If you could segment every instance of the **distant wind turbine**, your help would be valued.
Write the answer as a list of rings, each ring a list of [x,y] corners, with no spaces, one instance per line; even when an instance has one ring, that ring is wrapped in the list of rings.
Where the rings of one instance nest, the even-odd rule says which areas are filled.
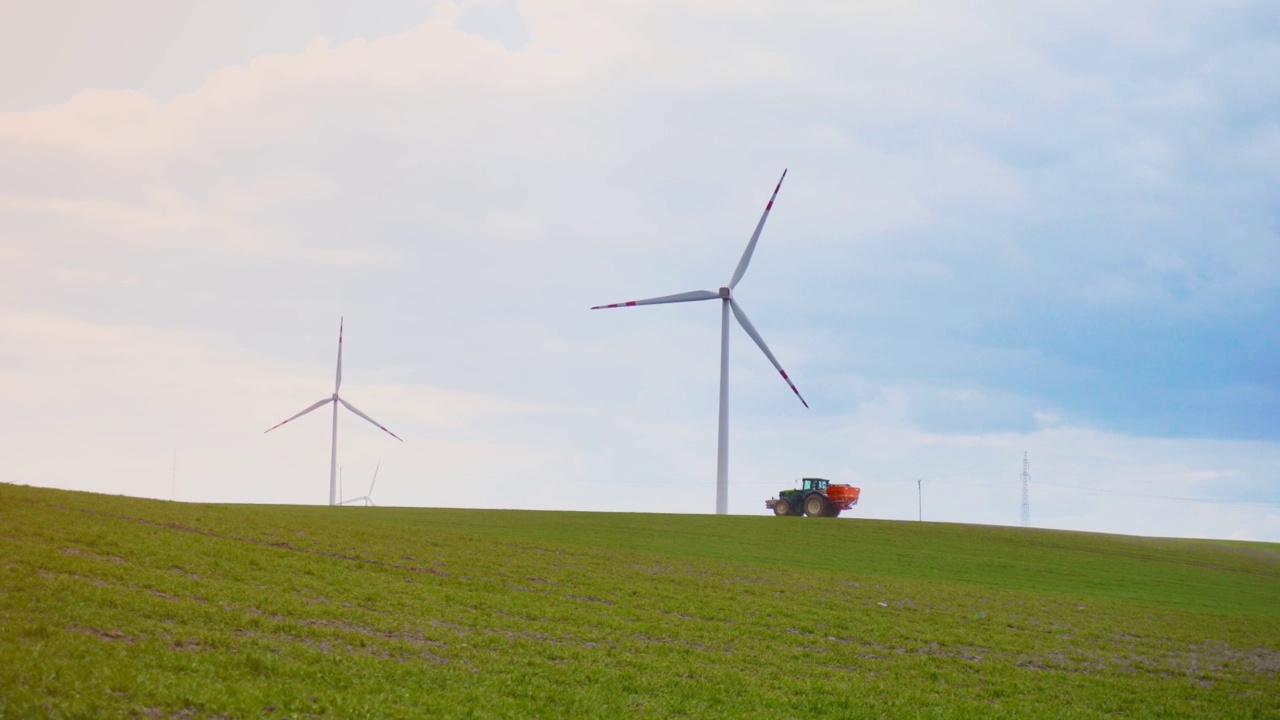
[[[340,317],[340,325],[335,386],[332,396],[320,400],[303,410],[265,431],[269,432],[313,411],[329,403],[333,403],[330,486],[329,505],[337,505],[337,447],[338,405],[340,404],[356,415],[366,420],[391,436],[403,442],[401,438],[339,396],[339,391],[342,378],[342,351],[343,321]]]
[[[380,458],[374,472],[372,481],[369,489],[365,496],[349,499],[337,504],[344,505],[352,504],[363,501],[366,507],[375,505],[371,497],[380,465]]]
[[[729,315],[730,309],[740,325],[759,347],[807,409],[808,405],[733,296],[732,291],[745,274],[762,231],[786,174],[785,169],[728,283],[717,291],[693,291],[672,295],[592,307],[599,309],[688,302],[718,299],[722,301],[719,413],[716,499],[716,514],[727,514],[728,478],[728,383]]]

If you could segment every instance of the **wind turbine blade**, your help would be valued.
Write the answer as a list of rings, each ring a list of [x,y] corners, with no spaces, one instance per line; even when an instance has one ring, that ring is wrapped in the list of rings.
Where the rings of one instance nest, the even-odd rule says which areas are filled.
[[[785,372],[760,335],[751,323],[735,300],[730,299],[730,305],[736,318],[741,326],[756,343],[781,375],[806,408],[808,408],[807,402],[803,399],[798,389]]]
[[[403,442],[403,439],[398,436],[346,401],[339,397],[337,399],[342,405],[355,414],[371,423],[393,437]]]
[[[342,358],[343,336],[343,329],[344,319],[340,317],[340,329],[339,338],[334,392],[338,394],[342,376]]]
[[[771,210],[787,171],[785,169],[775,188],[767,205],[731,278],[728,284],[729,289],[733,289],[744,276],[753,254],[764,225]]]
[[[721,297],[718,293],[710,291],[693,291],[672,295],[591,307],[591,309],[602,309],[645,305],[687,302],[715,299]]]
[[[375,468],[375,472],[368,492],[366,497],[371,498],[374,487],[380,466],[380,457]]]
[[[317,402],[298,413],[264,431],[264,434],[273,430],[321,407],[324,405],[333,401],[334,397],[328,397]]]

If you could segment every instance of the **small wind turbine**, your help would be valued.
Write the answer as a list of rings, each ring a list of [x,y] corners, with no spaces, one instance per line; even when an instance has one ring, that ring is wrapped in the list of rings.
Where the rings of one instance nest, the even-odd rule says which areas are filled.
[[[371,497],[380,465],[380,458],[374,472],[372,481],[369,490],[365,496],[350,499],[340,502],[339,505],[344,505],[353,504],[357,502],[364,501],[365,506],[376,506]]]
[[[269,432],[317,409],[329,403],[333,403],[330,486],[329,505],[337,505],[337,447],[338,405],[340,404],[356,415],[366,420],[391,436],[403,442],[401,438],[339,396],[339,390],[342,378],[342,349],[343,321],[340,317],[340,327],[334,392],[330,397],[320,400],[303,410],[265,431]]]
[[[717,291],[694,291],[672,295],[593,307],[592,309],[627,307],[643,305],[677,303],[719,299],[722,303],[718,445],[716,499],[716,514],[727,514],[728,476],[728,383],[729,315],[730,309],[740,325],[759,347],[807,409],[808,405],[733,296],[732,291],[745,274],[761,233],[786,174],[784,170],[739,262],[728,283]]]

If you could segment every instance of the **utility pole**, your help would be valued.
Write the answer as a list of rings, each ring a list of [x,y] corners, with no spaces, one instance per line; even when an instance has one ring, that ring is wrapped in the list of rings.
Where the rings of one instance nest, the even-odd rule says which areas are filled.
[[[922,479],[918,479],[917,483],[918,485],[918,522],[922,522]]]
[[[1023,527],[1029,527],[1030,521],[1029,498],[1029,465],[1027,453],[1024,451],[1023,467],[1021,475],[1022,492],[1021,515],[1021,523]]]

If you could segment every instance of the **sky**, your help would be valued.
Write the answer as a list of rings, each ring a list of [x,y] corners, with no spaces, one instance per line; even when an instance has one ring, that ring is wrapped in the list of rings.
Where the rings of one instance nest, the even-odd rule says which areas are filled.
[[[736,298],[811,406],[804,409],[740,327],[730,329],[730,512],[764,515],[764,501],[802,477],[825,477],[864,489],[851,517],[1019,525],[1023,453],[1029,460],[1031,525],[1072,530],[1280,542],[1280,137],[1280,6],[1267,0],[1019,3],[668,0],[368,2],[233,0],[0,3],[0,323],[0,450],[6,482],[184,501],[323,505],[328,498],[330,416],[318,411],[266,435],[263,430],[331,393],[339,319],[346,318],[343,397],[405,439],[402,444],[345,411],[338,432],[344,497],[362,496],[378,467],[374,500],[382,505],[710,513],[714,507],[720,333],[715,302],[590,311],[591,306],[726,284],[783,169],[789,171]]]

